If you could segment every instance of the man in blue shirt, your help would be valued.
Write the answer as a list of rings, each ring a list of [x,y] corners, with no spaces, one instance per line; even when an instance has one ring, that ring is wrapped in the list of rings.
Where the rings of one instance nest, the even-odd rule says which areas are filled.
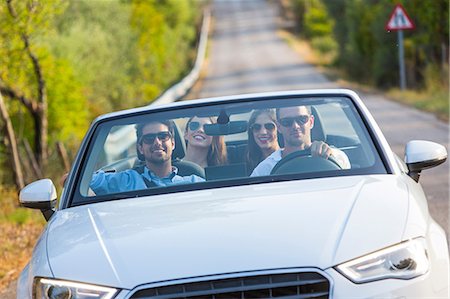
[[[204,179],[196,175],[184,176],[177,175],[177,168],[173,167],[171,160],[172,152],[175,147],[174,134],[174,122],[170,121],[155,121],[136,125],[137,143],[137,147],[138,157],[145,162],[145,166],[116,173],[111,173],[99,171],[94,174],[90,184],[90,187],[96,195],[100,195],[130,191],[144,189],[151,187],[157,187],[198,182],[204,181]]]

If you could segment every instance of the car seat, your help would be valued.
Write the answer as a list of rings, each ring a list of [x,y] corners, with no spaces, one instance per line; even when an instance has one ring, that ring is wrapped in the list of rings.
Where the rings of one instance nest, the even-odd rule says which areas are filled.
[[[185,157],[186,149],[186,144],[182,134],[177,124],[175,124],[174,133],[175,147],[172,153],[172,165],[178,168],[178,175],[185,176],[191,175],[193,174],[205,178],[205,174],[204,169],[197,164],[189,161],[181,160]]]

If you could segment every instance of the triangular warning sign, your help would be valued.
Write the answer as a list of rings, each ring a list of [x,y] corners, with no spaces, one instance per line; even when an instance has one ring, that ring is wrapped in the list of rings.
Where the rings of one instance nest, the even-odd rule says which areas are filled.
[[[386,30],[410,30],[415,28],[415,26],[412,21],[401,4],[397,4],[394,9],[385,27]]]

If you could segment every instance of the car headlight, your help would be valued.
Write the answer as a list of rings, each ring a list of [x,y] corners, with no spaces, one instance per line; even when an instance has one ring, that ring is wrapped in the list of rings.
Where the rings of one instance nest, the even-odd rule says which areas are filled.
[[[339,272],[352,281],[356,283],[362,283],[389,278],[404,279],[410,279],[425,274],[429,268],[429,262],[427,253],[425,240],[422,238],[419,238],[401,243],[344,263],[335,267]]]
[[[33,292],[33,299],[90,299],[94,298],[101,299],[111,299],[117,294],[118,290],[113,288],[106,287],[82,283],[60,280],[44,278],[36,278],[34,283]]]

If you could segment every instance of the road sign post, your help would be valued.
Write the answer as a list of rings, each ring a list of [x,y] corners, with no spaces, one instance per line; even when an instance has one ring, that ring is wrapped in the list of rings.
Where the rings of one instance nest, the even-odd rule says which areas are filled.
[[[397,31],[398,46],[399,68],[400,88],[402,90],[406,89],[406,80],[404,60],[403,34],[403,30],[411,30],[415,28],[415,26],[410,18],[401,4],[397,4],[394,9],[385,27],[386,30],[391,31]]]
[[[403,31],[398,29],[397,34],[398,46],[399,52],[398,50],[399,58],[399,69],[400,75],[399,73],[400,79],[400,89],[405,91],[406,87],[406,76],[405,71],[404,56],[403,37]]]

